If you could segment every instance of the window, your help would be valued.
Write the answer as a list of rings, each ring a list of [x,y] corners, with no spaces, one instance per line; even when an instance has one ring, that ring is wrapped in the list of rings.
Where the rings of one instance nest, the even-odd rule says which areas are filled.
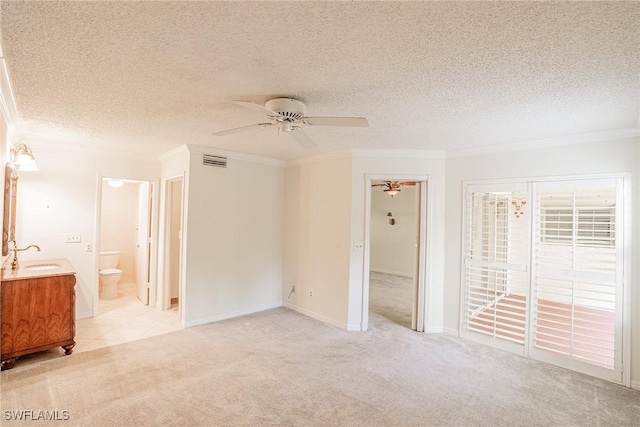
[[[465,225],[465,240],[461,336],[605,379],[622,383],[623,274],[624,245],[623,240],[623,177],[602,179],[539,181],[470,185],[466,186]]]
[[[610,189],[595,189],[584,193],[552,192],[547,193],[540,199],[540,238],[542,243],[552,243],[569,245],[576,244],[580,246],[615,246],[615,191]]]

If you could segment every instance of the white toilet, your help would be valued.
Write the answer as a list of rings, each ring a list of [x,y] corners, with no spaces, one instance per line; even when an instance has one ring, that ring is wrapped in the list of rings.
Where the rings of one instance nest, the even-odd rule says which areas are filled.
[[[100,297],[106,299],[113,299],[117,298],[118,292],[117,286],[122,274],[122,270],[116,268],[119,260],[120,252],[118,251],[105,251],[99,253],[99,269]]]

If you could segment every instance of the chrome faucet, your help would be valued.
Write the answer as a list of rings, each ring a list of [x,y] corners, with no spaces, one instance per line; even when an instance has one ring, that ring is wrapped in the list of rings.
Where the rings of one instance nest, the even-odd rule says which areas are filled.
[[[25,251],[31,248],[36,248],[37,251],[41,251],[40,247],[37,245],[30,245],[25,248],[19,249],[21,248],[17,248],[17,245],[15,241],[13,241],[14,244],[12,249],[11,250],[13,253],[13,260],[11,266],[11,270],[15,270],[19,269],[18,256],[17,256],[19,251]]]

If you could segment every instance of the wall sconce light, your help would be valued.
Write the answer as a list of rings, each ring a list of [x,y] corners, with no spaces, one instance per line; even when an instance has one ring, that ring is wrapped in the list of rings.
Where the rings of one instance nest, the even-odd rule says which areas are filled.
[[[11,163],[17,171],[39,171],[35,159],[31,150],[26,144],[20,142],[12,151]]]
[[[401,190],[396,188],[392,188],[384,190],[384,192],[392,197],[398,194]]]
[[[392,216],[392,213],[390,212],[387,213],[388,220],[390,225],[395,225],[396,221]]]

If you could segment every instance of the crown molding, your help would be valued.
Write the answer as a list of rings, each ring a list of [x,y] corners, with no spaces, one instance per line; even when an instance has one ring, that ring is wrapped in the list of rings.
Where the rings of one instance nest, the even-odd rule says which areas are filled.
[[[16,102],[6,61],[0,47],[0,107],[7,123],[7,130],[10,140],[18,139],[20,134],[20,125]]]
[[[148,154],[139,152],[118,150],[108,147],[95,146],[85,143],[76,143],[51,140],[44,140],[40,138],[33,138],[25,137],[24,140],[33,150],[44,150],[63,151],[73,153],[120,159],[135,160],[143,162],[158,162],[157,158]]]
[[[446,158],[446,151],[442,150],[438,150],[394,149],[354,149],[350,151],[353,158],[409,158],[432,159],[442,159]]]
[[[596,132],[543,139],[525,141],[513,143],[469,148],[454,150],[449,150],[445,153],[447,158],[468,157],[495,153],[521,151],[525,150],[549,148],[564,146],[625,139],[629,138],[640,137],[640,128],[636,127],[634,128],[628,128]]]
[[[299,165],[331,160],[345,158],[384,158],[389,159],[393,158],[397,159],[402,158],[441,159],[446,158],[446,152],[441,150],[415,150],[393,149],[352,149],[348,150],[333,151],[321,154],[294,159],[287,162],[287,166]]]
[[[157,159],[161,162],[179,154],[185,153],[189,153],[189,149],[186,144],[181,145],[161,154],[157,156]]]
[[[338,151],[330,151],[330,152],[292,159],[286,162],[286,166],[294,166],[314,163],[332,160],[352,157],[351,150],[340,150]]]
[[[286,167],[286,162],[278,159],[254,155],[214,148],[213,147],[190,144],[186,144],[186,147],[190,153],[195,153],[210,154],[248,162],[273,166],[282,167]]]

